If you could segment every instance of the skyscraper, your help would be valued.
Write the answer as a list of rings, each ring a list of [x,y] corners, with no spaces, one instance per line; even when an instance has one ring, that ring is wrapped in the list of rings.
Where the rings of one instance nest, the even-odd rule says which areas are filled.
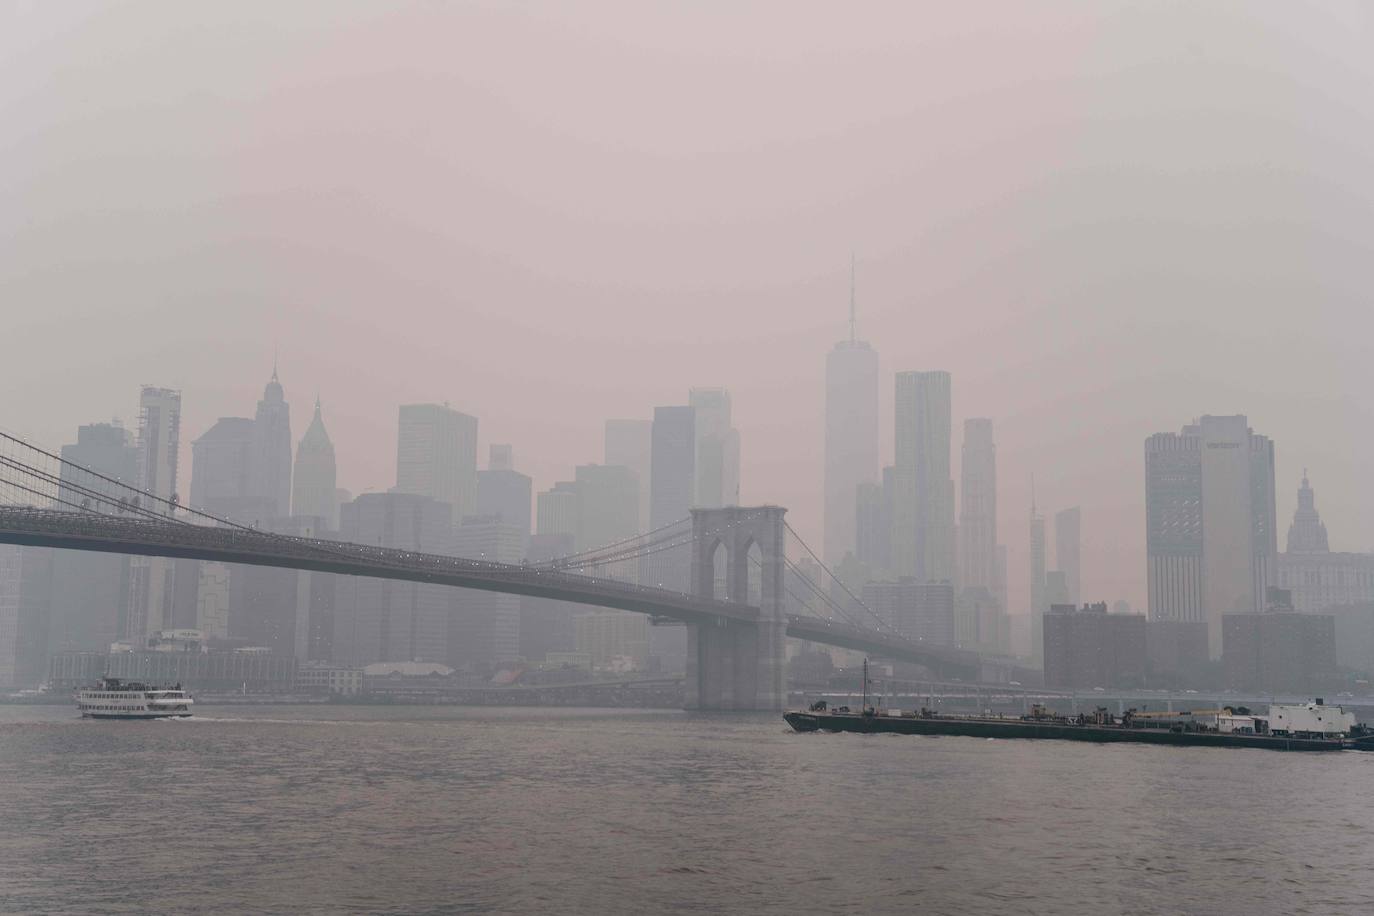
[[[265,388],[263,397],[258,403],[253,424],[253,447],[249,478],[250,495],[256,503],[259,521],[264,525],[290,516],[292,458],[289,408],[274,365],[273,373]]]
[[[333,629],[333,649],[336,662],[357,665],[380,661],[446,661],[448,654],[447,638],[451,596],[445,586],[340,575],[336,581]],[[393,493],[366,493],[340,508],[342,539],[356,543],[423,552],[443,553],[452,547],[451,505],[418,495]]]
[[[859,485],[878,483],[879,463],[879,378],[878,355],[868,342],[857,340],[853,264],[851,258],[851,275],[849,337],[835,344],[826,359],[826,384],[824,466],[824,556],[832,567],[848,553],[858,550],[855,505]]]
[[[502,524],[515,527],[520,533],[520,551],[516,561],[524,558],[530,534],[532,498],[532,479],[514,469],[513,450],[510,445],[491,445],[488,468],[477,472],[476,500],[473,515],[498,518]]]
[[[148,499],[150,507],[159,512],[171,512],[167,505],[157,499],[173,501],[179,499],[177,487],[181,402],[180,392],[146,385],[140,394],[140,416],[137,442],[140,489],[156,499]],[[141,647],[147,637],[171,625],[174,594],[174,562],[167,557],[132,557],[130,561],[128,613],[124,630],[124,637]]]
[[[1078,506],[1056,512],[1055,518],[1056,553],[1055,558],[1057,570],[1063,573],[1067,595],[1064,603],[1077,606],[1080,602],[1081,584],[1081,513]]]
[[[521,600],[520,596],[465,589],[449,589],[450,609],[447,662],[455,667],[467,665],[483,671],[516,658],[520,651]],[[516,563],[525,557],[527,531],[507,522],[501,516],[466,516],[454,531],[454,551],[457,556],[503,563]]]
[[[545,536],[562,535],[567,537],[568,554],[583,549],[577,539],[580,528],[579,510],[581,502],[577,484],[572,481],[559,481],[550,489],[539,493],[537,497],[536,515],[537,533]]]
[[[1038,511],[1032,495],[1029,525],[1029,553],[1031,636],[1031,655],[1036,658],[1041,658],[1043,650],[1043,617],[1050,607],[1047,599],[1046,534],[1045,519]]]
[[[122,635],[127,614],[129,558],[123,555],[55,550],[48,644],[50,652],[105,650]],[[92,497],[72,490],[73,485],[116,499],[125,494],[116,485],[74,469],[73,464],[132,486],[138,486],[138,451],[129,431],[117,424],[95,424],[78,427],[77,442],[61,447],[62,464],[59,508],[68,503],[80,505]]]
[[[899,372],[896,377],[895,462],[896,486],[892,545],[894,570],[899,576],[912,576],[918,581],[954,581],[954,510],[953,483],[950,476],[951,422],[951,377],[945,371]]]
[[[62,552],[42,548],[0,545],[0,687],[35,687],[43,680],[47,662],[48,630],[47,621],[53,581],[53,556]]]
[[[476,473],[477,419],[444,405],[432,404],[401,405],[399,412],[396,492],[426,496],[450,506],[456,520],[472,510],[475,501]]]
[[[696,453],[695,408],[688,406],[655,407],[651,441],[651,462],[650,485],[651,495],[650,528],[655,529],[687,517],[693,505],[696,476]]]
[[[603,462],[607,465],[618,465],[630,468],[636,474],[639,497],[639,531],[649,531],[651,462],[653,421],[632,419],[612,419],[606,421]]]
[[[1209,653],[1215,658],[1221,652],[1222,614],[1263,610],[1265,586],[1271,584],[1277,548],[1273,442],[1266,437],[1254,434],[1243,415],[1205,416],[1178,434],[1157,433],[1145,441],[1148,583],[1150,619],[1208,622]]]
[[[590,550],[632,538],[638,533],[638,481],[633,471],[622,465],[580,465],[574,470],[578,499],[578,525],[577,542],[581,550]],[[625,574],[628,570],[613,571],[612,575]]]
[[[960,553],[961,585],[966,588],[987,588],[990,595],[996,595],[997,569],[996,499],[996,449],[993,441],[992,420],[984,418],[974,418],[965,420],[961,468]]]
[[[694,388],[689,391],[689,405],[695,409],[695,431],[696,439],[694,507],[712,508],[739,504],[739,487],[740,443],[739,432],[732,426],[732,403],[728,390],[721,388]]]
[[[190,485],[190,506],[218,517],[241,523],[252,524],[263,520],[260,516],[263,506],[260,492],[253,492],[252,475],[258,443],[254,420],[238,417],[222,417],[201,436],[192,441],[192,475]]]
[[[317,396],[312,419],[297,447],[292,486],[291,514],[295,516],[321,518],[328,529],[337,531],[339,524],[339,504],[337,498],[337,476],[335,450],[323,423],[320,401]]]

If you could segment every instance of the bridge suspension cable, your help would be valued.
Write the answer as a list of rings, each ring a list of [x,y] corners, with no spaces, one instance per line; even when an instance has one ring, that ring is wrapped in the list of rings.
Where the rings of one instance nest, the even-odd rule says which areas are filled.
[[[856,595],[841,578],[830,569],[788,522],[784,521],[785,529],[818,567],[836,583],[850,600],[870,617],[879,629],[894,635],[899,635],[895,629]],[[838,605],[818,588],[817,590],[828,603],[838,611]]]

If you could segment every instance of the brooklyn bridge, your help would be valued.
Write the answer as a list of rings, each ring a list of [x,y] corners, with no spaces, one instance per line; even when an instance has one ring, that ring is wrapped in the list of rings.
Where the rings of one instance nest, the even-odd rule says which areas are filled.
[[[974,682],[1005,680],[1009,661],[903,636],[850,592],[842,603],[799,571],[789,552],[825,567],[785,519],[786,509],[774,506],[692,509],[691,517],[630,539],[537,564],[512,564],[275,533],[233,522],[156,496],[74,464],[18,438],[0,432],[0,543],[120,554],[204,560],[423,583],[542,598],[651,615],[656,621],[682,623],[687,629],[686,686],[688,708],[781,710],[786,700],[786,641],[788,637],[924,666],[936,677]],[[686,556],[686,589],[645,581],[646,558],[669,552]]]

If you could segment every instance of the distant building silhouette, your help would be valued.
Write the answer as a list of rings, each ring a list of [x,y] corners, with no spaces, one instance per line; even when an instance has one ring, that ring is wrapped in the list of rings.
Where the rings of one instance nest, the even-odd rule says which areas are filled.
[[[514,660],[520,653],[521,596],[465,589],[449,589],[450,612],[447,642],[449,664],[455,667],[465,666],[488,673],[501,663]],[[524,556],[526,545],[525,531],[497,515],[465,517],[454,532],[454,553],[458,556],[498,563],[518,563]]]
[[[518,560],[524,557],[530,534],[532,497],[532,479],[514,469],[513,449],[508,445],[491,445],[487,469],[478,471],[474,516],[497,517],[503,524],[513,526],[519,530],[521,543]]]
[[[649,531],[651,494],[650,490],[652,451],[653,422],[649,420],[627,419],[606,420],[605,430],[603,464],[628,467],[636,474],[639,509],[639,532]]]
[[[896,380],[894,528],[892,538],[893,568],[898,576],[910,576],[919,581],[955,581],[955,569],[953,484],[950,474],[951,430],[951,378],[947,371],[912,372],[898,372]]]
[[[49,619],[47,652],[54,653],[65,651],[104,651],[122,635],[124,619],[127,615],[129,557],[115,554],[56,550],[53,560],[52,604]],[[63,446],[59,509],[84,503],[91,498],[72,489],[74,485],[118,500],[120,487],[74,469],[73,464],[136,487],[138,483],[138,453],[131,433],[121,425],[100,423],[78,427],[76,443]],[[110,505],[96,507],[108,513]]]
[[[860,553],[855,513],[856,496],[860,486],[877,484],[879,475],[879,356],[867,341],[858,340],[856,332],[853,266],[851,262],[850,315],[850,333],[848,339],[837,342],[826,357],[826,382],[824,462],[824,537],[823,554],[832,569],[848,552]]]
[[[1273,582],[1277,543],[1274,486],[1274,448],[1271,440],[1251,431],[1244,416],[1205,416],[1178,434],[1157,433],[1145,441],[1149,613],[1152,619],[1208,622],[1210,652],[1217,653],[1222,647],[1222,614],[1262,610],[1265,586]]]
[[[1055,559],[1056,569],[1063,573],[1066,596],[1066,603],[1077,605],[1080,601],[1081,583],[1081,513],[1078,506],[1056,512],[1055,517],[1055,540],[1056,546]]]
[[[960,585],[966,588],[984,588],[995,598],[997,579],[997,517],[996,453],[991,419],[973,418],[965,420],[961,467],[960,546]]]
[[[139,475],[138,487],[152,496],[165,500],[180,499],[177,486],[181,409],[180,391],[146,385],[141,392],[137,443]],[[128,612],[123,636],[136,645],[142,645],[147,637],[171,626],[173,618],[175,563],[169,557],[130,557]],[[151,500],[145,500],[156,512],[167,512],[166,504]]]
[[[252,525],[267,521],[260,513],[264,507],[255,494],[251,483],[257,439],[254,420],[241,417],[223,417],[192,442],[192,469],[190,487],[190,505],[197,509],[234,522]]]
[[[956,632],[953,584],[946,582],[918,582],[909,576],[893,582],[870,582],[863,587],[862,598],[864,603],[880,618],[900,635],[906,638],[944,646],[954,645]]]
[[[1031,651],[1033,658],[1043,661],[1043,618],[1050,608],[1047,592],[1046,542],[1045,518],[1038,512],[1033,493],[1029,519],[1029,576]]]
[[[451,596],[444,586],[340,575],[335,599],[333,643],[334,661],[352,665],[363,665],[379,661],[445,661],[448,656],[447,638]],[[365,493],[341,508],[341,537],[348,542],[440,554],[452,548],[452,506],[425,496],[403,493]]]
[[[339,524],[339,505],[337,493],[337,472],[335,451],[323,421],[321,405],[317,397],[312,419],[297,447],[292,488],[292,515],[321,518],[328,529],[337,531]]]
[[[1298,493],[1298,505],[1288,532],[1286,552],[1278,557],[1276,581],[1278,586],[1291,592],[1295,610],[1308,613],[1326,612],[1337,607],[1343,608],[1341,622],[1352,621],[1358,612],[1352,609],[1374,604],[1374,554],[1330,551],[1326,529],[1315,506],[1315,496],[1305,471]]]
[[[276,519],[284,519],[290,515],[292,460],[292,441],[290,427],[290,411],[274,365],[272,375],[264,390],[264,396],[258,403],[253,423],[253,448],[249,472],[250,495],[257,503],[256,512],[264,524]]]
[[[695,411],[694,425],[696,438],[695,477],[692,507],[711,508],[739,504],[740,472],[740,434],[732,425],[732,402],[728,390],[721,388],[692,388],[689,393],[689,404]]]
[[[457,520],[471,512],[475,503],[478,419],[440,404],[409,404],[399,408],[396,492],[424,496],[448,505]]]

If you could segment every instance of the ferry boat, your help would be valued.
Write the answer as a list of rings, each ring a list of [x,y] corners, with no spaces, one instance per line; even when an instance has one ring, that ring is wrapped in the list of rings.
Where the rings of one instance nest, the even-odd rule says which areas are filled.
[[[178,684],[171,688],[151,686],[138,682],[106,677],[93,686],[80,688],[76,694],[76,702],[82,717],[105,719],[142,719],[176,717],[188,717],[192,715],[193,698]]]

